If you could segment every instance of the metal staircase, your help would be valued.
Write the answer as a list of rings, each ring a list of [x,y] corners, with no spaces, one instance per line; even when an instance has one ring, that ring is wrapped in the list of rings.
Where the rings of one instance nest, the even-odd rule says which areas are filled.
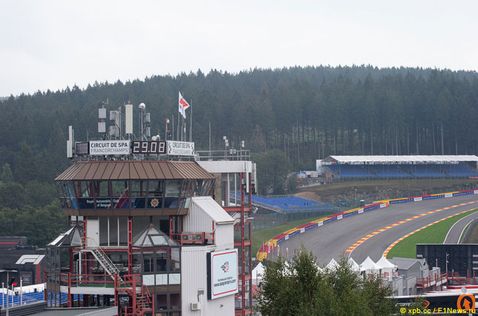
[[[139,316],[150,315],[152,312],[152,297],[149,289],[145,286],[141,284],[141,279],[140,275],[127,275],[125,281],[128,287],[124,289],[125,291],[131,299],[129,307],[124,307],[122,315],[125,316]]]
[[[131,301],[130,306],[124,307],[121,311],[121,316],[143,316],[152,314],[152,297],[148,288],[142,284],[142,280],[141,275],[124,275],[124,279],[120,277],[120,271],[117,266],[113,263],[109,257],[100,246],[87,246],[86,240],[83,240],[83,251],[91,253],[100,264],[108,275],[115,281],[115,290],[116,288],[116,283],[118,286],[117,290],[129,296]]]
[[[115,275],[119,275],[118,276],[121,283],[122,281],[121,277],[119,277],[120,273],[119,269],[116,266],[106,254],[100,247],[97,247],[93,248],[88,248],[84,249],[86,250],[93,254],[93,255],[107,273],[114,279]]]
[[[103,250],[95,241],[89,238],[82,238],[82,244],[83,250],[91,253],[113,280],[114,280],[116,275],[121,284],[123,281],[120,276],[120,272],[116,265],[113,263],[109,257]],[[94,247],[93,244],[96,244]]]

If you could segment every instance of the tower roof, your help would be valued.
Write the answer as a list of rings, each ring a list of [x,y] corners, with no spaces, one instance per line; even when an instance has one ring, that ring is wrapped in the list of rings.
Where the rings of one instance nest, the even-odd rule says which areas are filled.
[[[202,180],[210,180],[215,178],[200,166],[194,161],[169,161],[147,160],[138,161],[134,160],[120,160],[114,161],[110,160],[92,161],[77,161],[55,178],[55,181],[72,181],[95,180]]]

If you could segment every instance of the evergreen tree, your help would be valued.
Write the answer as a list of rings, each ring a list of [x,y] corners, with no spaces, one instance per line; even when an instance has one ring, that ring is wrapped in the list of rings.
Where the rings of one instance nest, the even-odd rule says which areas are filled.
[[[3,164],[0,175],[0,181],[3,182],[10,182],[14,180],[12,171],[9,164],[8,163],[4,163],[6,164]]]
[[[338,268],[333,271],[326,270],[323,272],[318,269],[315,263],[315,259],[309,251],[303,249],[295,255],[289,267],[281,257],[276,261],[268,262],[257,299],[259,312],[263,315],[320,315],[335,316],[362,315],[366,316],[373,315],[381,316],[392,315],[396,310],[394,301],[389,298],[392,290],[376,277],[364,277],[351,270],[345,258],[340,260]]]

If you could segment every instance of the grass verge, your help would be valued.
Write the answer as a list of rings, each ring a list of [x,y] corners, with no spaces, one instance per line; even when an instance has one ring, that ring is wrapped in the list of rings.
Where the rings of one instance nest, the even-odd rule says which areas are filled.
[[[262,244],[264,242],[281,233],[299,225],[307,223],[317,218],[329,215],[331,215],[327,213],[312,217],[298,220],[289,221],[285,223],[276,226],[255,230],[253,232],[252,249],[252,253],[254,257]]]
[[[460,219],[478,210],[473,210],[468,212],[462,213],[440,222],[433,225],[429,227],[417,232],[401,241],[394,247],[390,251],[387,256],[387,258],[399,257],[412,258],[416,258],[416,243],[441,243],[444,241],[445,237],[452,225]]]

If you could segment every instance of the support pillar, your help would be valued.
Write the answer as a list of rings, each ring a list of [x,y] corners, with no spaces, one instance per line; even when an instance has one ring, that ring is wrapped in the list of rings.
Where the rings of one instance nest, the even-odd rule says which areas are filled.
[[[246,302],[246,278],[245,271],[246,267],[245,248],[245,204],[245,182],[244,173],[240,173],[241,189],[241,201],[240,214],[241,236],[241,301],[242,299],[241,306],[241,315],[245,316],[246,308],[245,309]]]
[[[71,285],[71,272],[69,272],[67,276],[68,276],[68,287],[67,300],[67,304],[68,308],[71,308],[72,306],[72,302]]]
[[[119,308],[118,293],[118,284],[119,284],[118,280],[118,276],[116,273],[114,276],[114,296],[115,306],[118,306]],[[119,309],[118,310],[119,312]]]
[[[129,216],[128,219],[128,274],[131,275],[133,274],[132,268],[133,262],[133,248],[132,250],[133,242],[133,236],[132,238],[133,231],[132,233],[133,227],[133,221],[132,216]]]

